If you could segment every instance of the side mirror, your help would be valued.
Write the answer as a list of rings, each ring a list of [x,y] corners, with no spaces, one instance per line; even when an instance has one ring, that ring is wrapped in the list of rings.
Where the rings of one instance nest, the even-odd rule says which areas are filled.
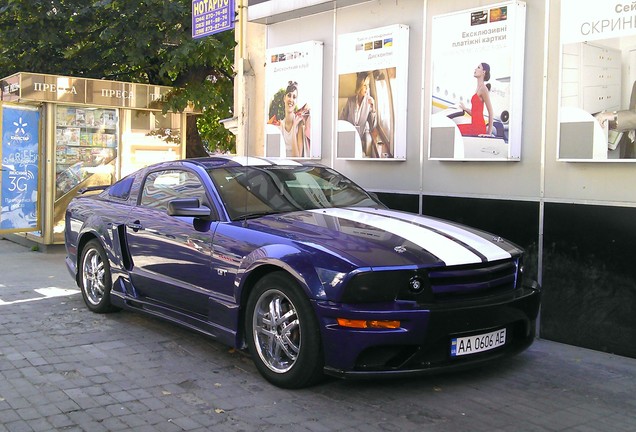
[[[200,205],[200,201],[196,198],[183,198],[171,200],[168,204],[167,212],[169,216],[177,216],[201,218],[209,217],[211,214],[210,208]]]

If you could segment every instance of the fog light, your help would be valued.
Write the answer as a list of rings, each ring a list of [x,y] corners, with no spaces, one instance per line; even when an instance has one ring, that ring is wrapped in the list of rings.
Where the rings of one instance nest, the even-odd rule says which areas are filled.
[[[409,289],[412,293],[417,294],[419,294],[424,291],[425,285],[421,278],[417,276],[414,277],[409,280]]]
[[[356,328],[361,328],[392,329],[396,329],[400,327],[400,321],[394,320],[357,320],[351,319],[339,318],[337,319],[338,325],[343,327]]]

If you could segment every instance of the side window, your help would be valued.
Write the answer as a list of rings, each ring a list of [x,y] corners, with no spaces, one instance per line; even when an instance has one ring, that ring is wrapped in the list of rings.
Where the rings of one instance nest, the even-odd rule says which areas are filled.
[[[133,175],[132,175],[125,178],[114,184],[109,188],[108,192],[109,196],[125,200],[129,198],[131,188],[135,178]]]
[[[141,195],[141,200],[140,205],[164,211],[167,211],[168,202],[177,198],[198,198],[201,203],[207,203],[205,189],[198,176],[192,172],[181,170],[164,170],[150,173],[146,178]]]

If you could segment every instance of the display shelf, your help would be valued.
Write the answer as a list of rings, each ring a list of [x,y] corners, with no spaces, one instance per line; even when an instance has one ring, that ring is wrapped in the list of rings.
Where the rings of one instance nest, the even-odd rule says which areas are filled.
[[[91,109],[68,106],[58,106],[56,113],[56,175],[57,197],[67,193],[100,169],[113,162],[117,158],[118,138],[118,114],[116,109]]]

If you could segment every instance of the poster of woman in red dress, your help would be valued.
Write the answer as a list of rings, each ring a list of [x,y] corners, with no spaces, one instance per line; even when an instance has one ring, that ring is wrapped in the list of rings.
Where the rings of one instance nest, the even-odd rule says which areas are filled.
[[[520,1],[509,1],[453,13],[434,16],[432,21],[432,92],[430,130],[429,159],[449,160],[492,160],[511,161],[520,160],[525,28],[525,3]]]

